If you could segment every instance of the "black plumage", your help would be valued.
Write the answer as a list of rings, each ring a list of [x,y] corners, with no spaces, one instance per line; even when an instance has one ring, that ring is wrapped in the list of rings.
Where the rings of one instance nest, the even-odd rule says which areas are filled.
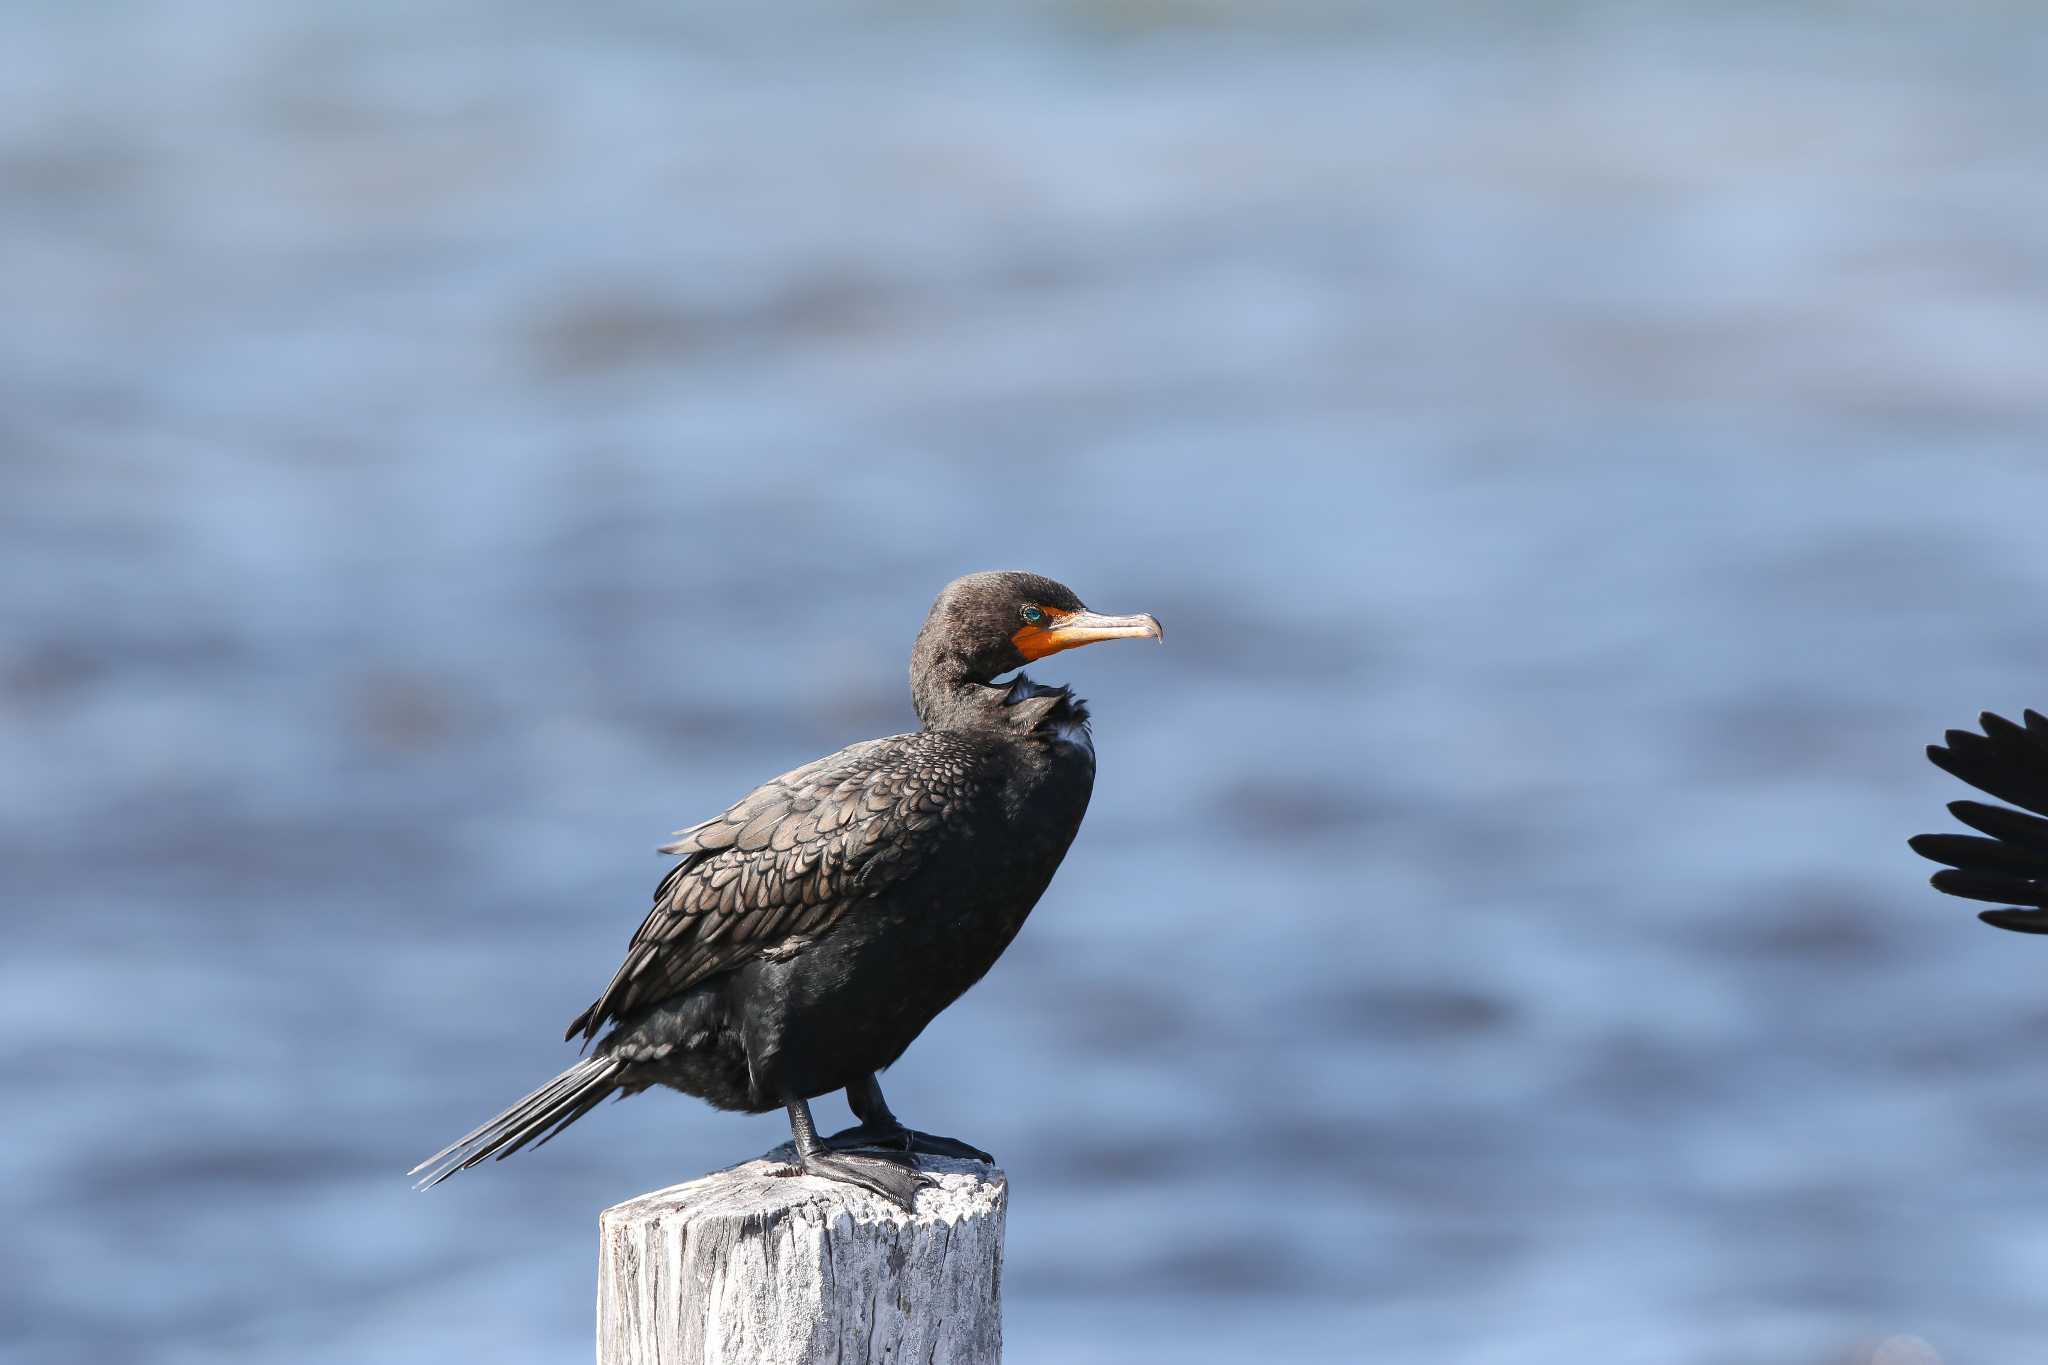
[[[1060,583],[1025,573],[983,573],[956,580],[936,600],[911,654],[912,695],[922,729],[857,744],[768,781],[719,816],[681,830],[662,851],[678,855],[613,979],[567,1031],[594,1047],[592,1055],[415,1169],[427,1186],[475,1163],[546,1141],[606,1097],[667,1085],[729,1110],[788,1109],[800,1166],[910,1203],[919,1180],[909,1154],[920,1151],[987,1158],[975,1147],[905,1129],[889,1111],[873,1075],[896,1060],[931,1019],[989,970],[1044,891],[1078,829],[1092,790],[1095,760],[1086,708],[1068,689],[994,678],[1053,652],[1103,639],[1161,635],[1156,618],[1097,616]],[[815,1136],[807,1101],[844,1088],[860,1125],[826,1140]]]
[[[1969,800],[1954,801],[1947,807],[1956,818],[1985,837],[1957,834],[1922,834],[1908,841],[1916,853],[1947,866],[1931,878],[1933,887],[1958,897],[2002,904],[2005,908],[1979,912],[1982,920],[1997,927],[2028,933],[2048,933],[2048,754],[2048,717],[2027,709],[2022,726],[1987,711],[1979,718],[1983,734],[1962,730],[1947,730],[1944,745],[1928,746],[1928,757],[1938,766],[1986,794],[2033,814]]]

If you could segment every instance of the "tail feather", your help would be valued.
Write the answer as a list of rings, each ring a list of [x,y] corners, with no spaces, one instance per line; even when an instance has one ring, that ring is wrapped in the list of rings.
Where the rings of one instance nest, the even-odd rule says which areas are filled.
[[[581,1061],[418,1165],[407,1174],[419,1177],[416,1188],[423,1190],[489,1158],[502,1159],[528,1145],[542,1145],[618,1089],[622,1063],[611,1057],[591,1057]]]

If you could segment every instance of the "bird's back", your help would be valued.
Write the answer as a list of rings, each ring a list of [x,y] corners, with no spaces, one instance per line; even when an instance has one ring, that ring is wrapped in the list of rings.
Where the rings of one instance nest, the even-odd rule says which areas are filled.
[[[1093,756],[1045,735],[968,730],[925,730],[862,742],[770,780],[715,818],[682,830],[664,850],[683,857],[663,880],[618,972],[596,1002],[572,1023],[569,1036],[595,1037],[605,1026],[724,976],[749,972],[746,992],[759,1010],[771,990],[785,992],[796,1009],[818,1008],[831,983],[842,982],[887,1007],[908,995],[921,1008],[928,992],[949,990],[932,1014],[988,969],[1045,888],[1079,825],[1092,786]]]

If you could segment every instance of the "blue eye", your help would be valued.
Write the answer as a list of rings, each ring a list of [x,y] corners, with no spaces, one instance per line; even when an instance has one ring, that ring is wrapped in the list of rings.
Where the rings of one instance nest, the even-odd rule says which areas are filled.
[[[1025,620],[1034,625],[1042,623],[1045,618],[1045,613],[1035,606],[1026,606],[1022,608],[1022,614]]]

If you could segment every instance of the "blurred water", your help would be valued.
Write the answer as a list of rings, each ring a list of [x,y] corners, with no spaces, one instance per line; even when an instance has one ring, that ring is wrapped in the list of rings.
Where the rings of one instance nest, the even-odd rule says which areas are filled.
[[[563,1063],[557,1030],[607,978],[659,872],[658,837],[817,752],[907,726],[906,647],[932,592],[958,571],[1018,565],[1064,578],[1098,608],[1158,612],[1170,642],[1055,660],[1096,706],[1102,770],[1088,827],[1022,940],[889,1077],[901,1113],[996,1150],[1014,1179],[1007,1304],[1013,1361],[1817,1362],[1851,1341],[1910,1331],[1958,1362],[2030,1359],[2048,1339],[2044,945],[1987,931],[1928,891],[1904,843],[1954,794],[1919,748],[1979,708],[2048,704],[2048,458],[2048,39],[2029,5],[1264,7],[1067,0],[971,12],[934,4],[686,14],[671,6],[16,5],[0,12],[0,475],[0,865],[6,866],[0,1350],[11,1362],[568,1360],[589,1351],[595,1214],[604,1204],[765,1149],[781,1128],[656,1095],[598,1113],[549,1149],[415,1196],[403,1169]]]

